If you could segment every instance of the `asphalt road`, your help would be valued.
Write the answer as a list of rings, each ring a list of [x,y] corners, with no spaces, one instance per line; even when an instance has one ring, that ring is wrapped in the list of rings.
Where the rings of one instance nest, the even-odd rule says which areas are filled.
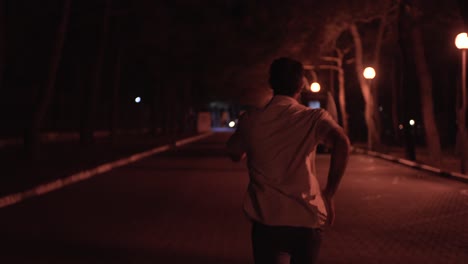
[[[216,263],[220,264],[251,263],[250,225],[242,213],[242,201],[248,180],[244,163],[233,163],[225,157],[222,146],[228,134],[219,133],[206,139],[172,151],[156,155],[51,193],[0,209],[0,263]],[[322,263],[468,263],[468,185],[386,161],[362,155],[353,155],[336,199],[337,218],[334,226],[324,231],[324,241],[320,257]],[[329,155],[318,155],[317,160],[320,182],[324,182],[329,160]]]

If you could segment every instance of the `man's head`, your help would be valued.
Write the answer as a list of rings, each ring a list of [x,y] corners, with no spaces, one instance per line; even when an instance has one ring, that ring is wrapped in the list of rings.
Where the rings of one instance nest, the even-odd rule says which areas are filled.
[[[272,89],[275,95],[280,95],[293,96],[299,92],[303,86],[303,80],[304,72],[303,65],[299,62],[289,58],[282,57],[274,60],[270,67],[269,78],[269,82]]]

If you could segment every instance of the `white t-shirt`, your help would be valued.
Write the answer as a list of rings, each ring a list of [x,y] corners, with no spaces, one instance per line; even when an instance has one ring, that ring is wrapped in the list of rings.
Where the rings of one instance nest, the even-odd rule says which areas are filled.
[[[315,166],[315,154],[316,146],[323,140],[330,129],[342,129],[324,109],[311,109],[300,104],[292,97],[276,95],[265,108],[258,110],[251,110],[241,116],[236,134],[228,145],[246,150],[250,180],[244,203],[244,211],[250,219],[267,225],[280,226],[293,226],[317,228],[325,224],[327,213],[321,194],[321,189],[316,177]]]

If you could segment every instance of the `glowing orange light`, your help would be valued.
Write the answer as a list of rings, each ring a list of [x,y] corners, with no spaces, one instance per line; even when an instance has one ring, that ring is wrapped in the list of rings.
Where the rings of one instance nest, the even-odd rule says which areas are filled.
[[[455,44],[458,49],[468,49],[468,37],[467,33],[463,32],[463,33],[458,34],[455,39]]]
[[[366,79],[371,79],[375,78],[376,74],[375,70],[371,67],[367,67],[366,69],[365,67],[363,74]]]
[[[316,82],[313,82],[310,87],[311,91],[314,92],[319,92],[321,89],[320,84]]]

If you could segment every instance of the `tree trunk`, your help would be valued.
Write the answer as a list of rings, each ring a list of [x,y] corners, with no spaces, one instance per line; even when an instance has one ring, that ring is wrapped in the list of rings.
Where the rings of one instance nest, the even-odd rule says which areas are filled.
[[[327,95],[327,101],[326,105],[327,105],[326,109],[336,122],[338,122],[338,114],[335,101],[333,95],[330,91],[327,91],[326,97]]]
[[[117,50],[114,72],[113,92],[112,97],[111,119],[110,128],[110,134],[111,140],[114,144],[116,141],[118,128],[118,124],[120,104],[120,83],[121,77],[122,59],[123,47],[120,46]]]
[[[431,159],[435,166],[441,167],[441,150],[439,132],[435,121],[434,112],[432,90],[432,77],[428,67],[425,55],[421,29],[413,10],[411,17],[414,22],[410,32],[410,36],[412,45],[413,56],[415,63],[417,75],[419,80],[422,111],[427,146],[429,151]]]
[[[355,24],[351,24],[350,29],[353,39],[355,46],[355,65],[357,76],[361,89],[365,103],[365,119],[367,127],[368,136],[368,140],[367,144],[369,150],[373,150],[380,146],[380,139],[378,129],[375,122],[375,106],[374,99],[371,93],[369,84],[364,77],[363,74],[364,67],[363,66],[363,53],[361,37]]]
[[[414,86],[410,77],[416,75],[410,71],[412,70],[412,63],[409,59],[413,56],[407,47],[410,39],[408,30],[411,26],[405,14],[405,5],[401,0],[400,5],[398,23],[398,39],[400,51],[399,57],[401,64],[399,84],[399,90],[401,106],[400,111],[400,115],[402,116],[403,124],[403,129],[402,127],[405,151],[405,157],[410,160],[415,160],[416,156],[414,140],[414,135],[408,125],[409,119],[407,105],[409,104],[407,96],[405,92],[406,91]]]
[[[379,82],[380,76],[383,72],[380,66],[381,49],[382,49],[384,33],[387,21],[386,19],[386,15],[384,14],[381,19],[377,35],[376,42],[374,57],[374,67],[377,73],[376,77],[370,83],[370,90],[373,97],[374,103],[374,119],[378,132],[379,142],[381,138],[382,127],[379,108],[379,93],[380,89]]]
[[[6,1],[4,0],[0,0],[0,91],[4,86],[4,79],[6,59],[6,49],[7,41],[6,36],[7,38],[6,29]]]
[[[157,128],[158,130],[158,123],[159,119],[158,112],[159,96],[158,91],[158,87],[157,83],[156,83],[155,87],[151,90],[150,94],[151,94],[150,115],[150,125],[149,123],[150,132],[151,136],[155,137],[158,133]],[[158,78],[154,78],[153,80],[157,82]]]
[[[182,97],[181,104],[181,110],[182,108],[181,119],[182,125],[181,129],[182,133],[188,132],[189,128],[189,108],[191,107],[190,96],[190,90],[192,82],[192,79],[190,74],[186,74],[191,78],[187,78],[186,82],[181,92],[181,99]]]
[[[163,66],[162,64],[158,63],[157,64],[153,63],[150,67],[152,71],[156,73],[152,79],[155,85],[151,92],[152,96],[151,110],[150,111],[151,116],[150,120],[151,124],[150,125],[151,135],[155,137],[160,135],[164,130],[164,115],[163,117],[165,100],[168,100],[164,96],[163,87],[164,89],[164,83],[162,79],[164,75],[160,73]]]
[[[64,1],[62,12],[62,17],[56,34],[56,38],[51,56],[50,66],[43,93],[33,114],[30,126],[27,130],[24,138],[26,152],[30,158],[35,159],[39,153],[40,139],[40,132],[48,109],[54,93],[57,73],[62,55],[62,51],[67,31],[71,10],[71,0]]]
[[[343,64],[344,56],[346,52],[336,48],[337,57],[322,57],[323,60],[335,63],[337,65],[322,65],[318,66],[318,69],[327,69],[331,71],[336,71],[338,74],[339,91],[338,92],[338,100],[340,108],[340,112],[342,121],[341,125],[342,125],[344,132],[348,135],[349,133],[348,116],[346,108],[346,104],[345,81],[345,77],[343,68]],[[334,94],[334,92],[331,93]]]
[[[337,66],[338,66],[338,81],[339,85],[338,98],[342,120],[343,129],[346,134],[349,135],[348,114],[347,115],[346,104],[345,81],[343,66],[343,56],[341,56]]]
[[[84,112],[84,120],[82,129],[80,135],[81,144],[88,145],[94,142],[94,138],[95,122],[97,98],[102,85],[102,80],[101,78],[103,65],[106,45],[108,35],[109,21],[111,6],[111,0],[106,0],[105,3],[100,39],[96,59],[94,71],[93,84],[88,88],[87,99],[87,106]]]
[[[391,77],[391,96],[392,94],[391,103],[391,110],[393,130],[394,135],[393,137],[393,141],[398,144],[399,144],[401,140],[400,133],[400,124],[398,110],[398,106],[400,101],[399,90],[400,88],[397,81],[395,80],[400,80],[400,76],[396,74],[398,73],[397,72],[395,60],[399,60],[398,56],[396,59],[391,60],[391,70],[392,74],[390,75]]]
[[[172,123],[173,119],[173,107],[170,102],[173,102],[172,93],[172,89],[174,89],[174,87],[170,87],[168,80],[167,81],[168,76],[164,76],[162,80],[163,83],[161,91],[161,98],[163,101],[161,105],[162,111],[162,123],[163,133],[166,135],[171,134],[174,132],[172,131],[173,125]]]

